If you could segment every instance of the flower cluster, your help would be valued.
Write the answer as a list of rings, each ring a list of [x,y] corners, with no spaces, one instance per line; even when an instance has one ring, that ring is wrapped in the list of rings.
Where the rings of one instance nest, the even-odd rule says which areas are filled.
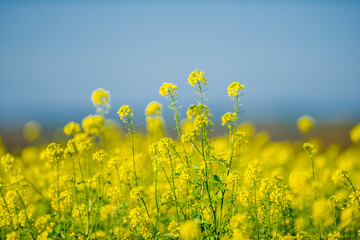
[[[133,111],[134,110],[130,108],[129,105],[124,105],[120,107],[117,113],[119,116],[122,121],[123,119],[123,122],[125,122],[129,121],[129,119],[134,117]]]
[[[160,87],[159,94],[162,96],[169,95],[167,94],[173,95],[175,90],[177,90],[178,89],[176,85],[172,83],[162,83],[164,84]]]
[[[201,82],[204,86],[207,82],[207,79],[201,76],[205,75],[204,74],[204,72],[199,72],[196,68],[196,70],[189,74],[188,81],[191,86],[194,86],[197,82]]]
[[[244,87],[244,85],[239,83],[240,82],[235,82],[231,83],[228,87],[228,95],[229,97],[233,97],[238,96],[240,89],[241,91]]]

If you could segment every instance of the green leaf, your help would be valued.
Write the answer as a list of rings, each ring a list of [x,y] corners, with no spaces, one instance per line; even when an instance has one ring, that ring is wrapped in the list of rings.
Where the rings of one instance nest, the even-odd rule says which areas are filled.
[[[220,183],[221,183],[221,179],[216,175],[213,175],[214,180]]]

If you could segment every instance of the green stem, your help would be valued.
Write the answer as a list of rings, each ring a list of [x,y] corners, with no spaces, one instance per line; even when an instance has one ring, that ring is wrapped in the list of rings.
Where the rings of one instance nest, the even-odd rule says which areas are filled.
[[[70,154],[72,160],[73,170],[74,186],[75,193],[76,203],[78,207],[79,205],[78,194],[77,185],[76,187],[77,182],[76,180],[75,165],[74,160],[72,155]],[[84,231],[84,228],[81,220],[80,223],[82,231]],[[79,212],[80,216],[80,219],[82,219],[82,215],[80,210]]]
[[[138,186],[136,171],[135,160],[135,154],[134,141],[134,137],[132,124],[131,120],[128,115],[127,118],[129,125],[131,137],[131,141],[132,147],[131,145],[132,151],[133,168],[134,174],[135,186]]]
[[[360,208],[360,201],[355,188],[351,180],[346,176],[345,177],[349,182],[355,195],[357,201],[359,205]]]
[[[207,142],[205,142],[206,137],[205,130],[205,126],[202,126],[201,129],[201,147],[202,145],[201,153],[204,160],[205,166],[205,185],[207,193],[209,199],[210,207],[212,211],[214,222],[214,232],[216,235],[217,231],[217,223],[216,210],[214,206],[213,205],[211,196],[210,191],[210,189],[208,181],[208,172],[207,159],[205,151],[205,145],[207,145]],[[201,113],[203,113],[203,92],[199,81],[197,81],[200,93],[201,105],[202,106]]]
[[[57,188],[58,192],[57,190],[58,210],[58,224],[62,223],[61,222],[61,218],[60,203],[60,179],[59,174],[60,176],[59,165],[59,161],[57,158]]]
[[[84,186],[85,196],[85,201],[86,199],[85,203],[87,204],[85,204],[87,211],[87,219],[89,219],[89,200],[88,193],[85,181],[84,175],[83,173],[81,164],[79,154],[78,155],[78,161],[80,172],[82,177],[82,181]],[[87,222],[87,225],[85,234],[88,235],[89,233],[89,222]]]
[[[158,165],[157,167],[158,162],[156,156],[155,159],[155,202],[157,211],[156,222],[154,228],[153,238],[155,239],[156,235],[156,231],[159,218],[160,212],[160,210],[158,204],[157,190],[158,178]]]
[[[177,131],[180,142],[181,140],[181,133],[179,124],[177,108],[176,107],[174,98],[172,94],[170,94],[171,100],[172,100],[172,104],[174,111],[174,116],[175,118]],[[188,158],[184,143],[182,142],[181,141],[183,149],[186,161],[188,165],[188,168],[190,164],[189,162],[189,158]]]

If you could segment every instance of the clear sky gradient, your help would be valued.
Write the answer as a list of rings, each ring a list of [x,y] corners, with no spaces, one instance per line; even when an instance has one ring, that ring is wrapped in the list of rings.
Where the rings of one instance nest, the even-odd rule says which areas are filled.
[[[258,121],[293,120],[303,114],[310,114],[321,121],[360,120],[360,1],[150,1],[0,1],[0,128],[34,119],[44,123],[54,122],[64,124],[71,120],[78,120],[95,111],[89,98],[93,90],[100,87],[111,91],[111,117],[115,118],[117,109],[124,103],[134,107],[138,119],[142,121],[144,108],[149,101],[156,100],[166,105],[166,101],[157,92],[163,82],[172,82],[179,87],[179,104],[183,105],[183,114],[188,106],[195,101],[193,91],[187,81],[188,74],[197,68],[204,72],[209,81],[207,94],[209,98],[208,106],[219,116],[230,109],[230,102],[227,96],[227,85],[235,80],[245,84],[243,119]]]

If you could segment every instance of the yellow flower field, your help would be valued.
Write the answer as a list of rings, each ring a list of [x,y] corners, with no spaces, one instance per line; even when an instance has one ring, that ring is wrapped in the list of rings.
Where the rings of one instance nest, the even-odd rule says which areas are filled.
[[[164,97],[164,103],[150,102],[145,110],[146,132],[139,131],[135,120],[144,117],[135,115],[130,105],[117,106],[121,128],[106,118],[110,107],[110,92],[103,89],[94,90],[91,98],[97,114],[86,116],[81,123],[70,122],[62,129],[68,137],[68,142],[50,142],[46,146],[30,145],[21,150],[21,155],[14,156],[8,152],[0,141],[1,166],[0,171],[0,239],[7,239],[215,239],[360,239],[360,124],[356,125],[349,134],[352,144],[343,150],[336,142],[325,149],[319,139],[312,138],[311,132],[316,122],[309,116],[300,117],[297,123],[304,140],[300,142],[271,142],[266,132],[256,132],[253,125],[241,122],[242,96],[246,89],[241,83],[233,82],[227,88],[229,97],[232,101],[233,111],[224,114],[221,118],[223,135],[214,137],[211,107],[206,105],[204,90],[208,80],[204,77],[204,73],[196,70],[189,75],[188,81],[197,93],[197,102],[187,108],[186,119],[180,119],[181,91],[174,83],[164,83],[159,90],[159,94]],[[162,105],[169,105],[173,112],[173,123],[177,136],[167,137],[162,111]],[[30,139],[38,138],[37,124],[25,127],[25,136]]]

